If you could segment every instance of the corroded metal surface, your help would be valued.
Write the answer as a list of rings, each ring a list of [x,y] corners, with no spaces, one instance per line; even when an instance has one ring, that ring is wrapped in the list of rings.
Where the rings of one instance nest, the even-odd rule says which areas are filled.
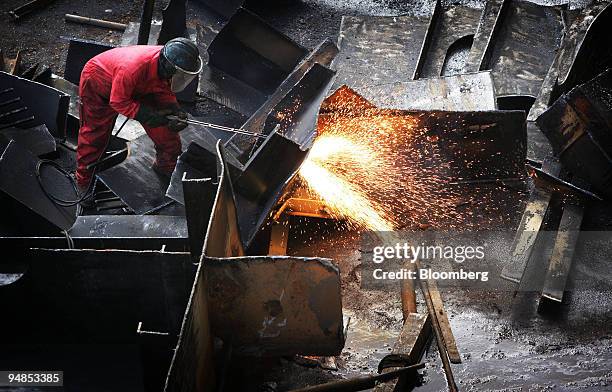
[[[423,42],[425,38],[429,23],[429,18],[408,16],[343,16],[341,25],[339,39],[340,53],[333,65],[334,69],[338,70],[338,76],[334,87],[346,85],[358,90],[367,86],[378,86],[410,80],[416,68]]]
[[[410,110],[434,110],[457,111],[484,111],[497,109],[493,83],[490,72],[483,72],[402,82],[381,86],[366,86],[359,90],[360,94],[378,107],[391,109]]]
[[[570,270],[572,266],[572,259],[578,240],[584,212],[584,206],[568,204],[564,207],[561,219],[555,240],[555,245],[550,258],[547,272],[542,291],[542,297],[549,300],[557,302],[562,302],[567,283],[570,276]]]
[[[426,46],[421,53],[421,58],[419,61],[419,66],[416,70],[414,79],[437,77],[442,75],[443,69],[447,58],[453,45],[461,39],[468,38],[468,43],[474,35],[478,26],[481,14],[480,10],[468,7],[456,5],[444,8],[440,6],[436,7],[428,35],[428,41]]]
[[[612,153],[610,139],[610,131],[612,127],[612,70],[608,70],[590,81],[575,88],[557,100],[548,110],[538,117],[537,123],[551,142],[556,156],[558,156],[565,167],[588,182],[592,184],[595,190],[608,195],[612,194]]]
[[[567,27],[562,42],[554,60],[546,76],[536,100],[529,114],[529,120],[534,121],[563,93],[568,91],[578,83],[585,82],[603,70],[599,61],[591,58],[592,54],[601,58],[606,58],[605,52],[612,46],[610,42],[611,36],[605,32],[612,20],[612,4],[604,2],[595,2],[579,13],[567,16],[572,16],[571,21]]]
[[[468,69],[473,71],[491,69],[498,96],[522,95],[537,96],[543,81],[554,58],[563,30],[561,8],[542,6],[528,2],[512,0],[503,0],[488,3],[484,10],[483,21],[475,37]]]
[[[328,259],[281,256],[253,256],[227,259],[204,258],[208,280],[209,303],[213,330],[224,339],[232,342],[235,350],[242,354],[255,355],[285,355],[294,354],[317,355],[338,355],[344,343],[340,289],[339,270]]]
[[[552,191],[548,189],[536,188],[532,192],[523,212],[521,220],[514,239],[513,246],[512,257],[508,264],[502,270],[501,277],[516,284],[520,284],[531,257],[534,252],[534,248],[546,214],[548,210],[552,195]],[[543,164],[543,169],[555,176],[559,174],[560,170],[560,165],[556,159],[549,159]]]

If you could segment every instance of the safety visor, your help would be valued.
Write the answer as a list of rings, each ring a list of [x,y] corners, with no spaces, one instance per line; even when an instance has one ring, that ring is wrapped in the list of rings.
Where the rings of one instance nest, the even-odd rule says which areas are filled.
[[[203,62],[200,56],[199,58],[199,67],[197,71],[188,71],[178,66],[174,65],[175,71],[171,79],[171,90],[176,93],[184,90],[195,78],[201,71],[203,66]]]

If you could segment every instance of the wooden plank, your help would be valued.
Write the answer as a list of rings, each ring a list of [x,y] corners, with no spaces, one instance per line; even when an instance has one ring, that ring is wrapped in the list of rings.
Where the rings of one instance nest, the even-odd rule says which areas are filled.
[[[556,238],[554,248],[550,259],[541,299],[546,299],[561,303],[562,302],[565,288],[571,267],[575,247],[578,240],[584,212],[584,207],[576,205],[565,205]]]
[[[454,392],[458,391],[458,387],[457,387],[449,360],[450,360],[445,344],[441,326],[439,322],[437,313],[432,300],[428,280],[419,280],[419,283],[426,302],[428,311],[432,321],[432,329],[436,338],[436,342],[440,358],[442,363],[449,392]],[[421,269],[417,260],[417,268]]]
[[[431,335],[431,319],[429,314],[410,313],[406,318],[403,325],[402,330],[392,350],[392,354],[405,356],[408,363],[417,363],[420,359],[425,351],[426,345]],[[375,392],[390,392],[395,390],[399,380],[395,379],[384,383],[378,384],[374,389]],[[384,369],[383,372],[390,372],[399,368],[390,368]]]
[[[440,326],[444,341],[445,346],[451,363],[456,364],[461,364],[461,357],[457,347],[455,339],[451,329],[447,314],[444,308],[440,293],[434,280],[429,280],[428,282],[429,294],[431,298],[433,306],[435,310],[438,323]]]

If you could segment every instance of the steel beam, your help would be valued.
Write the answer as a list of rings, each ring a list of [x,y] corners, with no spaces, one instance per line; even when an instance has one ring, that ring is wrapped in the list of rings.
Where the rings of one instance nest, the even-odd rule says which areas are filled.
[[[143,5],[143,9],[138,33],[137,44],[140,45],[148,45],[150,32],[155,3],[155,0],[144,0]]]
[[[196,0],[196,2],[201,4],[218,14],[222,16],[226,19],[230,19],[241,7],[245,0]]]
[[[431,319],[428,313],[426,314],[411,313],[405,320],[400,333],[390,355],[386,357],[388,363],[391,358],[398,366],[388,367],[380,370],[387,372],[402,366],[402,364],[411,364],[416,363],[422,358],[432,334],[431,323]],[[406,385],[408,380],[400,379],[385,382],[378,385],[374,388],[374,392],[392,392],[396,390],[409,390],[412,385]],[[382,359],[381,364],[385,364],[385,358]]]
[[[543,189],[535,187],[531,194],[524,211],[513,242],[513,249],[511,258],[502,270],[501,277],[516,284],[520,284],[535,247],[539,232],[549,207],[552,196],[552,191],[548,189]],[[554,159],[548,159],[543,167],[544,170],[555,176],[559,174],[561,167],[559,163]]]
[[[163,45],[168,41],[174,38],[181,37],[185,37],[187,32],[186,19],[186,6],[187,0],[170,0],[162,12],[162,23],[160,32],[157,41],[158,45]]]

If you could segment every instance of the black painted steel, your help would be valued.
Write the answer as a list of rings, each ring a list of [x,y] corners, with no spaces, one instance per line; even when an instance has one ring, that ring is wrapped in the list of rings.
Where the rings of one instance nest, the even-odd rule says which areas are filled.
[[[202,94],[224,105],[245,115],[250,115],[261,106],[307,55],[308,51],[252,13],[244,9],[240,9],[219,32],[208,47],[209,60],[201,75],[200,88]]]
[[[27,108],[26,110],[0,119],[0,128],[6,128],[9,124],[18,125],[21,127],[31,127],[44,124],[52,135],[58,138],[65,138],[66,134],[66,123],[70,97],[60,91],[40,83],[14,76],[4,72],[0,72],[0,84],[7,92],[2,95],[2,100],[8,100],[12,98],[22,98],[17,106]],[[10,106],[2,109],[16,109],[16,107]],[[31,121],[20,122],[27,119],[31,119]]]
[[[6,145],[2,147],[3,152],[0,156],[0,191],[2,202],[3,225],[11,228],[10,235],[58,235],[61,230],[66,230],[72,226],[76,218],[76,207],[59,207],[46,196],[36,176],[35,171],[38,160],[25,147],[21,147],[17,142],[11,141]],[[52,167],[45,166],[41,170],[41,178],[47,190],[56,196],[65,199],[76,199],[77,195],[70,180]]]
[[[56,151],[56,142],[52,135],[50,134],[45,125],[40,125],[35,127],[23,129],[19,128],[9,128],[0,130],[0,135],[5,137],[10,140],[14,140],[19,144],[24,147],[36,156],[40,156],[51,153]]]
[[[27,269],[19,281],[7,286],[0,286],[2,307],[11,306],[15,298],[20,298],[20,306],[12,312],[11,321],[5,320],[0,327],[2,333],[0,339],[5,343],[136,343],[138,323],[142,322],[147,329],[177,334],[180,326],[181,318],[194,272],[187,253],[168,253],[148,251],[143,252],[111,250],[57,250],[31,249],[15,259],[26,263]]]
[[[337,55],[339,50],[335,44],[328,40],[325,40],[308,55],[281,84],[278,88],[248,119],[240,128],[253,132],[263,132],[266,124],[270,118],[272,112],[276,110],[279,105],[287,106],[286,102],[281,104],[281,101],[286,100],[288,96],[292,95],[296,100],[296,92],[301,89],[304,89],[307,84],[325,83],[329,77],[327,73],[319,67],[313,70],[312,69],[316,64],[325,65],[329,65]],[[224,145],[232,154],[241,157],[249,153],[253,145],[253,139],[242,135],[235,135]],[[313,99],[309,94],[314,94],[311,90],[305,97],[294,104],[302,109],[308,106],[305,101]],[[330,87],[325,87],[323,94],[325,94]],[[315,82],[314,78],[321,78]],[[268,131],[272,128],[268,127]]]
[[[157,43],[160,45],[164,45],[168,41],[174,38],[181,37],[185,37],[187,28],[186,25],[186,6],[187,0],[170,0],[162,12],[163,19]]]
[[[220,15],[226,19],[228,19],[235,14],[245,1],[243,0],[195,0],[199,3],[203,5],[209,9]]]
[[[64,71],[64,78],[72,83],[79,85],[81,73],[86,63],[92,58],[101,53],[114,48],[115,46],[89,40],[74,38],[70,38]]]
[[[289,139],[300,145],[305,145],[309,147],[316,126],[319,108],[334,81],[335,72],[322,65],[315,63],[299,80],[290,90],[276,100],[274,106],[270,108],[266,115],[259,114],[260,118],[250,118],[242,128],[250,130],[249,125],[262,127],[256,130],[268,135],[274,128],[279,127],[278,133],[284,135]],[[235,134],[225,146],[231,147],[230,152],[236,155],[241,162],[246,162],[260,144],[262,139],[256,139],[252,137]]]

